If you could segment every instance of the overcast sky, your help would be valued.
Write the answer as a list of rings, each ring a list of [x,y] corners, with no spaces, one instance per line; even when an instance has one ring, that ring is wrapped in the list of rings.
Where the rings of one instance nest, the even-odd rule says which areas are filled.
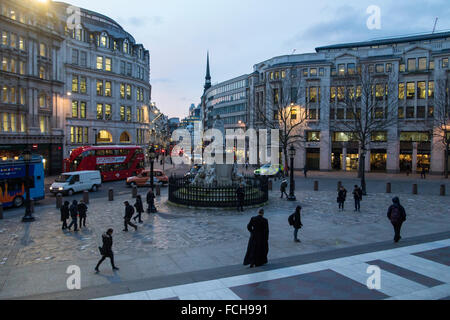
[[[199,103],[203,90],[206,65],[206,51],[210,51],[211,72],[213,84],[244,74],[251,73],[255,64],[275,56],[289,54],[295,49],[297,53],[313,52],[315,47],[325,45],[366,40],[387,36],[391,36],[432,31],[436,17],[439,17],[437,30],[450,30],[450,8],[448,0],[430,0],[426,1],[410,0],[381,1],[373,0],[307,0],[146,0],[68,0],[71,4],[92,10],[108,16],[115,20],[150,51],[151,67],[152,100],[169,117],[186,117],[190,103]],[[369,16],[366,11],[371,4],[381,7],[381,30],[369,30],[365,24]]]

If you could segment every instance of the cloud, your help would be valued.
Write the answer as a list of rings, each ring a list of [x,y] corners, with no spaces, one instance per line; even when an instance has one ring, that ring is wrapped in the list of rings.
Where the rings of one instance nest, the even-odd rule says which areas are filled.
[[[154,26],[160,25],[164,23],[164,21],[163,17],[159,16],[141,17],[134,16],[127,19],[126,20],[127,24],[128,24],[134,27],[143,27],[147,25],[148,24],[150,24]]]

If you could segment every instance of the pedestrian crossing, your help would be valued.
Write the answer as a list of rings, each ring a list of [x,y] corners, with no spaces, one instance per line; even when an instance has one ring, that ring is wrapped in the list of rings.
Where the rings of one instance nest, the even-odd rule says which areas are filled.
[[[450,239],[432,242],[329,260],[249,274],[181,285],[102,298],[97,300],[161,300],[168,299],[191,300],[224,300],[261,299],[358,299],[371,300],[369,299],[434,300],[444,299],[450,297],[450,268],[448,264],[450,252]],[[381,270],[380,289],[370,290],[367,286],[367,281],[371,274],[367,273],[368,268],[379,260]],[[434,256],[432,261],[421,256]],[[295,285],[290,287],[290,283]]]

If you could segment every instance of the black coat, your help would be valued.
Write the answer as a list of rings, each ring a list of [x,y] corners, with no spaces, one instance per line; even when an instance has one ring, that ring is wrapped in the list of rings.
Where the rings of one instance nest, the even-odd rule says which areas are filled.
[[[144,211],[144,210],[143,206],[142,201],[138,201],[138,199],[134,205],[134,208],[135,206],[137,212],[139,213],[143,213]]]
[[[70,215],[72,219],[76,219],[78,215],[78,206],[73,204],[70,207]]]
[[[293,216],[294,220],[294,221],[293,227],[296,229],[300,229],[303,225],[302,225],[300,212],[295,212]]]
[[[153,204],[154,202],[155,197],[154,193],[148,192],[146,198],[147,204]]]
[[[124,219],[127,220],[131,220],[131,219],[133,216],[135,212],[135,211],[131,205],[127,205],[129,206],[126,206],[125,210],[125,214]]]
[[[345,202],[346,200],[347,192],[344,188],[344,190],[340,190],[338,193],[338,202]]]
[[[63,205],[60,210],[61,214],[61,221],[65,221],[70,218],[70,213],[69,206],[65,206]]]
[[[107,256],[112,256],[113,254],[112,248],[113,242],[112,236],[106,233],[102,235],[103,246],[102,249],[103,255],[109,257]]]
[[[245,197],[245,189],[242,187],[238,187],[236,191],[236,194],[239,201],[244,201]]]
[[[392,221],[391,219],[392,211],[394,207],[398,207],[400,212],[401,218],[400,224],[406,221],[406,212],[403,206],[399,204],[394,204],[389,207],[387,215],[388,219]]]
[[[263,217],[258,215],[258,216],[251,218],[247,228],[251,234],[248,244],[246,255],[244,261],[244,265],[251,265],[262,266],[268,262],[267,257],[269,249],[268,243],[269,235],[269,229],[268,220]]]
[[[358,188],[354,190],[353,193],[354,199],[357,199],[362,200],[362,198],[363,194],[361,189],[359,188]]]
[[[88,208],[85,203],[82,203],[78,204],[78,212],[80,217],[86,217],[86,215]]]

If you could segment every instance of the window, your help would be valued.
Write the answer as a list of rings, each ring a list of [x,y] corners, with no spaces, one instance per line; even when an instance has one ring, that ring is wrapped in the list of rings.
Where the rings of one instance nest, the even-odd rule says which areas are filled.
[[[317,87],[310,87],[309,90],[309,102],[313,103],[317,102],[318,98],[317,100]]]
[[[442,61],[442,66],[443,70],[444,68],[448,68],[449,64],[449,58],[443,58]]]
[[[86,102],[80,102],[80,118],[85,119],[86,119],[87,110],[86,106]]]
[[[131,63],[127,63],[127,74],[128,76],[132,76],[132,65]]]
[[[430,140],[430,134],[427,132],[409,132],[405,131],[400,133],[400,141],[411,142],[429,142]]]
[[[101,80],[97,80],[97,84],[96,86],[97,92],[97,96],[103,96],[103,81]]]
[[[8,59],[4,57],[2,59],[2,71],[8,71]]]
[[[336,100],[336,87],[331,87],[330,90],[330,102],[335,102]]]
[[[121,84],[120,87],[120,97],[123,99],[125,99],[125,84]]]
[[[132,113],[131,106],[128,106],[126,110],[126,121],[131,122],[132,120]]]
[[[422,119],[426,118],[425,117],[425,110],[426,110],[425,106],[418,106],[417,109],[417,118]]]
[[[11,59],[10,66],[10,72],[15,73],[16,73],[17,69],[16,64],[17,66],[17,63],[15,59]]]
[[[47,132],[46,117],[44,116],[39,116],[40,130],[41,133],[45,133]]]
[[[423,71],[427,69],[427,59],[426,57],[422,57],[418,59],[418,65],[419,63],[418,69],[421,71]]]
[[[298,91],[297,87],[291,87],[291,103],[297,103],[298,97]],[[142,95],[143,93],[143,88],[142,90]],[[143,100],[143,97],[142,98]]]
[[[17,131],[16,128],[16,116],[15,114],[11,114],[10,117],[11,123],[10,121],[11,127],[11,132],[15,132]]]
[[[39,96],[39,107],[42,108],[46,108],[46,95],[43,93],[42,92]]]
[[[97,62],[96,67],[98,70],[102,70],[103,68],[103,57],[99,56],[97,56]]]
[[[409,119],[415,118],[415,108],[413,107],[407,107],[406,110],[406,118]]]
[[[77,93],[79,91],[79,87],[78,76],[74,75],[72,77],[72,92]]]
[[[426,97],[426,82],[419,82],[418,81],[417,86],[418,99],[425,99]]]
[[[317,75],[317,69],[315,68],[311,68],[310,71],[310,76],[312,77],[316,77]]]
[[[8,95],[8,87],[4,86],[3,85],[2,92],[2,101],[3,103],[7,103],[9,102]]]
[[[3,31],[2,34],[2,45],[4,46],[8,46],[9,40],[8,33],[5,31]]]
[[[127,53],[125,54],[129,53],[129,45],[128,40],[125,40],[123,44],[123,53]]]
[[[331,76],[336,76],[337,75],[336,68],[331,68]]]
[[[10,47],[15,48],[17,47],[17,36],[15,34],[11,33],[10,43]]]
[[[40,50],[39,52],[41,57],[46,57],[47,55],[47,49],[45,44],[41,43],[40,46]]]
[[[80,65],[84,67],[88,66],[87,65],[87,53],[83,51],[81,51],[80,56]]]
[[[79,61],[79,51],[75,49],[72,49],[72,64],[74,64],[78,65]]]
[[[428,110],[427,117],[431,119],[434,118],[434,107],[432,106],[428,106]]]
[[[429,81],[428,84],[428,96],[430,99],[434,98],[434,94],[435,90],[434,81]]]
[[[96,115],[97,120],[102,120],[103,118],[103,104],[97,104],[97,117]]]
[[[406,71],[405,66],[405,65],[406,64],[403,63],[399,64],[399,72],[405,72]]]
[[[408,59],[408,72],[414,72],[416,69],[416,59],[414,58],[410,58],[412,59]]]
[[[17,103],[17,98],[16,89],[15,87],[11,87],[10,90],[10,103],[15,104]]]
[[[75,33],[75,39],[78,41],[82,41],[83,30],[80,28],[76,28]]]
[[[105,61],[105,70],[108,71],[112,71],[112,59],[110,58],[106,58]]]
[[[435,68],[435,63],[432,59],[429,63],[429,68],[430,70],[434,70]]]
[[[21,105],[25,105],[26,93],[25,88],[20,88],[20,94],[19,92],[20,97],[19,102]]]
[[[39,78],[42,79],[46,79],[46,72],[45,67],[41,66],[39,69]]]
[[[340,102],[344,101],[345,98],[346,90],[344,86],[341,86],[337,88],[337,93],[338,101]]]
[[[78,101],[73,101],[72,104],[72,118],[78,118]]]
[[[284,79],[286,77],[286,73],[283,69],[283,71],[281,71],[281,77]]]
[[[108,43],[107,39],[108,41],[108,39],[105,33],[101,33],[103,34],[100,37],[100,46],[106,48]]]
[[[4,132],[8,132],[9,130],[8,115],[7,113],[3,113],[3,120],[2,122],[3,126],[2,124],[3,130]]]
[[[120,63],[120,73],[123,75],[125,75],[125,63],[126,62],[122,61]]]
[[[392,63],[387,63],[386,66],[386,72],[391,72],[392,70]]]
[[[324,68],[319,68],[319,76],[324,76]]]
[[[87,92],[87,81],[86,77],[81,76],[80,79],[80,93],[86,94]]]
[[[354,63],[351,63],[347,65],[348,74],[350,75],[354,75],[356,72],[356,67]]]
[[[373,64],[369,65],[369,69],[368,67],[369,73],[374,73],[375,69],[374,65]]]
[[[414,99],[415,97],[415,83],[413,82],[408,82],[407,85],[407,99]]]
[[[125,121],[125,106],[120,106],[120,121]]]
[[[307,141],[310,142],[320,142],[320,131],[311,131],[307,132]]]
[[[20,61],[19,64],[19,72],[21,75],[25,75],[25,67],[26,69],[25,63],[24,61]]]
[[[19,49],[23,51],[25,50],[25,41],[23,37],[19,37]]]
[[[345,75],[345,64],[339,64],[338,67],[338,72],[340,76]]]
[[[376,67],[376,72],[379,73],[384,73],[384,64],[377,64]]]
[[[112,118],[112,106],[108,104],[106,104],[105,107],[105,120],[111,120]]]
[[[403,107],[399,107],[398,110],[398,118],[400,119],[404,119],[405,116],[404,109]]]
[[[385,92],[385,86],[380,84],[377,84],[375,90],[376,100],[380,101],[383,100]]]
[[[403,83],[399,83],[398,88],[399,88],[398,93],[399,100],[404,100],[405,96],[405,84]]]
[[[273,89],[273,103],[276,105],[280,104],[279,103],[279,89],[275,88],[277,89]]]
[[[132,98],[132,94],[131,85],[127,85],[126,89],[127,99],[127,100],[131,100]]]
[[[291,114],[291,120],[297,120],[297,112],[296,108],[291,108],[290,112]]]
[[[385,131],[377,131],[372,133],[372,137],[371,138],[372,142],[387,142],[387,132]]]
[[[112,85],[110,81],[106,81],[105,84],[105,96],[107,97],[111,97],[112,95]]]

